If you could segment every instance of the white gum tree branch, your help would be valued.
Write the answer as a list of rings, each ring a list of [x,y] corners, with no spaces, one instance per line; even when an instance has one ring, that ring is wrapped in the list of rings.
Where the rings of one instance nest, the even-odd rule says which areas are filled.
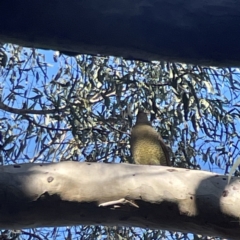
[[[227,185],[227,177],[208,172],[169,167],[123,164],[60,162],[61,163],[9,165],[0,167],[0,229],[13,229],[52,226],[56,226],[86,224],[136,226],[146,228],[198,233],[200,234],[239,239],[240,231],[239,219],[240,211],[240,181],[234,177],[229,185]]]

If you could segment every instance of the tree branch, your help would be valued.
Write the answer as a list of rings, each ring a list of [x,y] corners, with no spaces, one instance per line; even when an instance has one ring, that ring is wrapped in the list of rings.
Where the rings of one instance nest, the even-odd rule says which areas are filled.
[[[157,229],[198,233],[215,236],[238,239],[240,232],[239,223],[240,203],[240,182],[234,177],[231,184],[226,186],[227,182],[227,177],[208,172],[159,166],[154,166],[123,164],[88,163],[66,162],[59,162],[61,163],[12,165],[0,167],[0,207],[0,228],[9,229],[30,228],[35,227],[86,224],[92,224],[134,226]]]
[[[159,60],[187,62],[208,65],[240,65],[240,42],[235,40],[240,38],[240,9],[234,0],[225,1],[213,0],[204,1],[194,0],[190,2],[182,0],[173,1],[163,0],[124,0],[118,1],[104,0],[100,1],[92,0],[81,0],[77,1],[57,0],[53,1],[43,0],[0,0],[1,9],[0,20],[0,41],[15,43],[25,46],[58,50],[79,53],[98,54],[122,56],[128,59]]]
[[[16,114],[37,114],[35,115],[51,114],[56,113],[58,110],[58,114],[60,112],[62,112],[69,108],[68,107],[67,105],[63,107],[55,109],[49,109],[39,110],[23,109],[19,109],[11,107],[1,102],[0,103],[0,108],[1,110]]]

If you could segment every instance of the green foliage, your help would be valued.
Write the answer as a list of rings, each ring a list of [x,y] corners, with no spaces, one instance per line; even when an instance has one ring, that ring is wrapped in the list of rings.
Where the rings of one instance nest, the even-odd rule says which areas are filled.
[[[60,56],[34,49],[29,49],[9,44],[4,46],[4,51],[8,56],[7,66],[0,66],[0,106],[1,112],[0,116],[1,146],[0,159],[2,164],[7,164],[31,162],[86,161],[117,162],[131,162],[129,147],[129,136],[131,127],[134,123],[137,109],[141,106],[149,111],[151,119],[165,141],[172,148],[172,160],[175,166],[194,169],[207,169],[211,171],[226,173],[239,154],[239,135],[238,126],[240,105],[239,100],[240,90],[239,69],[233,68],[221,68],[189,65],[180,63],[158,62],[147,63],[139,61],[128,61],[118,57],[112,57],[81,55],[74,57]],[[130,227],[125,235],[129,237],[131,231]],[[145,236],[142,232],[141,237]]]
[[[46,62],[44,53],[38,50],[22,48],[14,45],[6,45],[9,60],[5,68],[1,68],[1,110],[2,154],[2,158],[5,164],[20,162],[37,161],[43,162],[68,160],[83,161],[125,162],[130,160],[129,143],[129,132],[134,120],[137,107],[142,106],[151,113],[151,119],[173,151],[173,160],[175,165],[188,168],[201,168],[205,162],[210,170],[217,167],[227,172],[227,168],[238,155],[238,140],[239,134],[236,127],[239,116],[239,70],[196,66],[177,63],[160,62],[146,63],[138,61],[127,61],[121,58],[80,55],[75,58],[71,58],[64,56],[56,57],[54,63],[51,59]]]

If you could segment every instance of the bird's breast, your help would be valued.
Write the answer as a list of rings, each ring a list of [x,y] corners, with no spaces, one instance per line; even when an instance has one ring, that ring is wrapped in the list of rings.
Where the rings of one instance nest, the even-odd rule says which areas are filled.
[[[135,164],[156,165],[165,165],[166,159],[163,151],[159,142],[158,133],[150,127],[148,126],[138,126],[133,129],[131,137],[131,149]]]

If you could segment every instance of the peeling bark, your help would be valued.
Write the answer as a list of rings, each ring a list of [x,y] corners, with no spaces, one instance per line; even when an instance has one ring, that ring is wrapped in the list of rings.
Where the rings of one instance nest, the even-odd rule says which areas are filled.
[[[4,166],[0,167],[0,228],[5,229],[12,228],[16,229],[49,226],[77,225],[82,224],[135,226],[147,228],[187,232],[238,239],[240,232],[239,220],[240,206],[240,181],[236,177],[226,187],[227,177],[208,172],[159,166],[154,166],[122,164],[87,163],[67,162],[47,164],[28,164]]]

